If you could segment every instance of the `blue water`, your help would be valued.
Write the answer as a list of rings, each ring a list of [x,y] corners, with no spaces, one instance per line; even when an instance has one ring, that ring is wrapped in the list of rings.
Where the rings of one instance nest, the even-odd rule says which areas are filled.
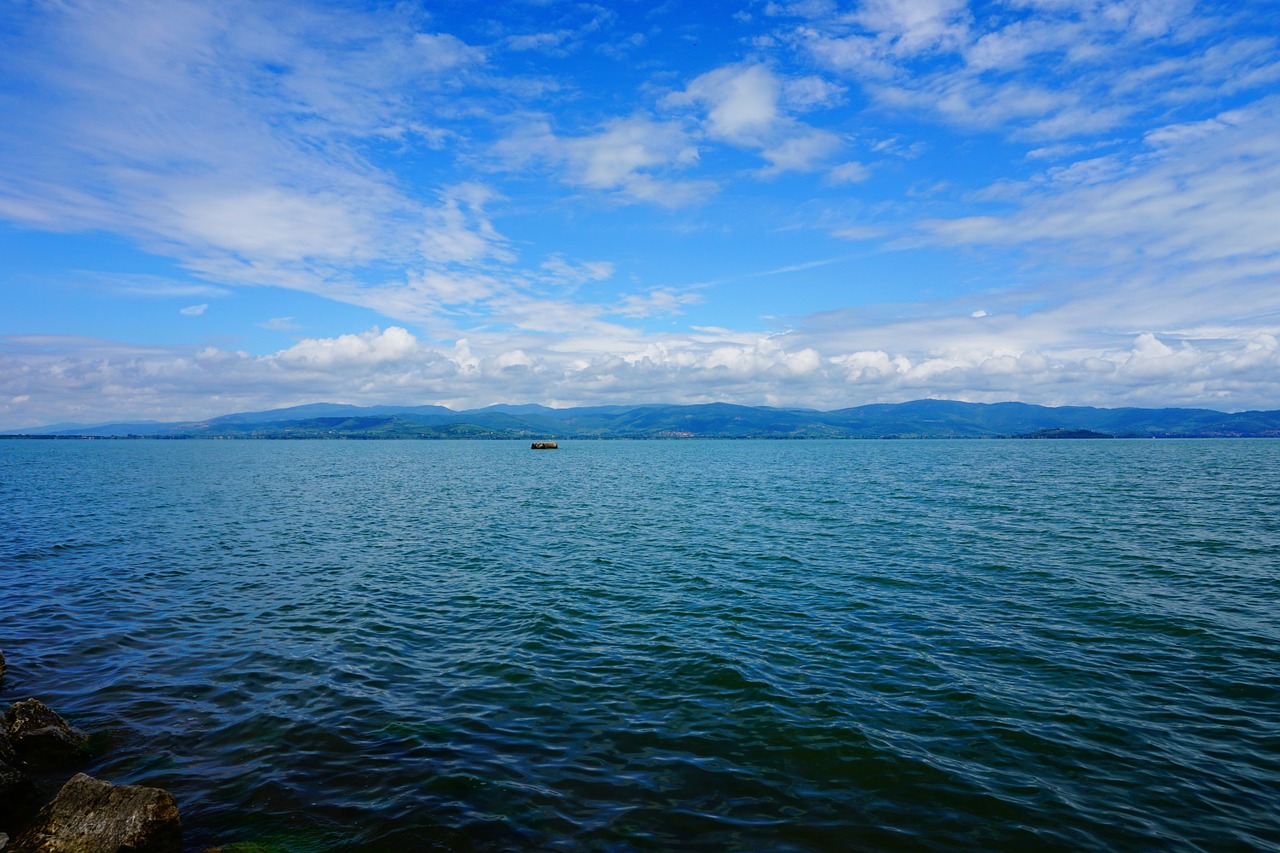
[[[0,645],[11,662],[0,700],[39,696],[97,738],[88,773],[117,782],[165,786],[178,797],[190,849],[247,840],[285,850],[1219,851],[1280,849],[1280,441],[564,442],[552,453],[509,442],[0,441]]]

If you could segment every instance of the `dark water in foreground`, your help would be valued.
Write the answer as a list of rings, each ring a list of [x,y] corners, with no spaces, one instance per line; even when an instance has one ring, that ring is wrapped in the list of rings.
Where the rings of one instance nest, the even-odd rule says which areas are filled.
[[[290,850],[1280,850],[1280,440],[1046,442],[566,442],[554,453],[506,442],[0,442],[0,645],[11,661],[0,698],[39,696],[103,741],[89,772],[116,782],[161,785],[178,795],[191,848],[248,839]]]

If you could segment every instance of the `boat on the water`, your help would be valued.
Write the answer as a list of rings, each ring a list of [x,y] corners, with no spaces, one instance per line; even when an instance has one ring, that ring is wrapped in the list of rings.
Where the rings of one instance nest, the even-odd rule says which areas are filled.
[[[536,441],[531,444],[531,449],[537,450],[554,449],[558,449],[558,444],[554,441]]]

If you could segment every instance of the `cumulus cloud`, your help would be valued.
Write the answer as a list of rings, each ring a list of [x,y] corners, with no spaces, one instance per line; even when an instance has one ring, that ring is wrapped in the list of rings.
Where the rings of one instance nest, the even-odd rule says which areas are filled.
[[[314,369],[362,369],[371,366],[401,361],[418,350],[418,342],[406,329],[393,326],[384,331],[374,328],[362,334],[348,334],[329,339],[306,339],[275,355],[273,359],[283,364],[301,366]]]
[[[669,94],[662,103],[669,108],[698,107],[702,112],[702,132],[710,139],[757,151],[769,164],[760,174],[767,177],[790,171],[811,171],[826,162],[843,147],[843,141],[834,133],[806,125],[785,113],[780,105],[785,93],[792,104],[802,108],[812,107],[832,100],[837,89],[818,78],[785,81],[765,64],[747,63],[724,66],[698,76],[682,91]]]
[[[577,182],[598,189],[621,189],[641,200],[661,202],[671,185],[655,179],[648,170],[660,167],[689,165],[697,159],[697,149],[688,143],[681,131],[673,125],[635,118],[613,121],[597,134],[568,140],[565,146],[566,158]],[[671,194],[678,198],[682,193]]]
[[[516,400],[578,406],[603,402],[701,402],[729,399],[745,403],[827,408],[937,396],[975,401],[1018,400],[1045,404],[1216,405],[1221,409],[1274,408],[1275,377],[1280,374],[1280,339],[1273,333],[1228,340],[1171,341],[1149,331],[1097,348],[1055,344],[1023,349],[1017,336],[975,331],[973,318],[962,316],[947,323],[970,324],[968,334],[949,333],[940,349],[938,321],[907,322],[878,336],[844,320],[839,335],[824,331],[819,320],[798,331],[768,335],[709,329],[674,335],[632,336],[610,346],[589,334],[565,337],[549,348],[536,337],[477,335],[448,348],[434,347],[398,326],[329,338],[307,338],[279,352],[259,356],[209,347],[198,350],[128,347],[107,342],[59,338],[11,338],[0,340],[0,428],[11,429],[64,419],[101,420],[121,415],[177,420],[325,399],[355,403],[433,403],[462,408]],[[1008,315],[990,315],[986,320],[1010,322]]]
[[[739,145],[757,145],[769,134],[780,117],[778,103],[781,92],[781,83],[769,68],[753,63],[745,66],[726,66],[704,74],[694,79],[683,92],[670,95],[665,101],[670,105],[700,104],[706,108],[706,131],[711,137]]]
[[[827,131],[813,129],[791,134],[764,148],[760,154],[770,163],[762,172],[766,177],[792,171],[802,172],[813,171],[829,160],[844,146],[838,135]],[[842,175],[850,174],[848,168],[838,172]]]

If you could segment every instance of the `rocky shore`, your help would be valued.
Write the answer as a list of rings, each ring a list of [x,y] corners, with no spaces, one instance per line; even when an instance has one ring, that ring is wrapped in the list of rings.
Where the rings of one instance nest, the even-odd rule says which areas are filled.
[[[39,699],[31,698],[12,703],[0,719],[0,853],[183,853],[178,806],[170,793],[157,788],[114,784],[79,773],[64,782],[53,798],[44,803],[46,786],[85,761],[88,736],[72,726]],[[0,650],[0,683],[5,678],[6,660]]]

